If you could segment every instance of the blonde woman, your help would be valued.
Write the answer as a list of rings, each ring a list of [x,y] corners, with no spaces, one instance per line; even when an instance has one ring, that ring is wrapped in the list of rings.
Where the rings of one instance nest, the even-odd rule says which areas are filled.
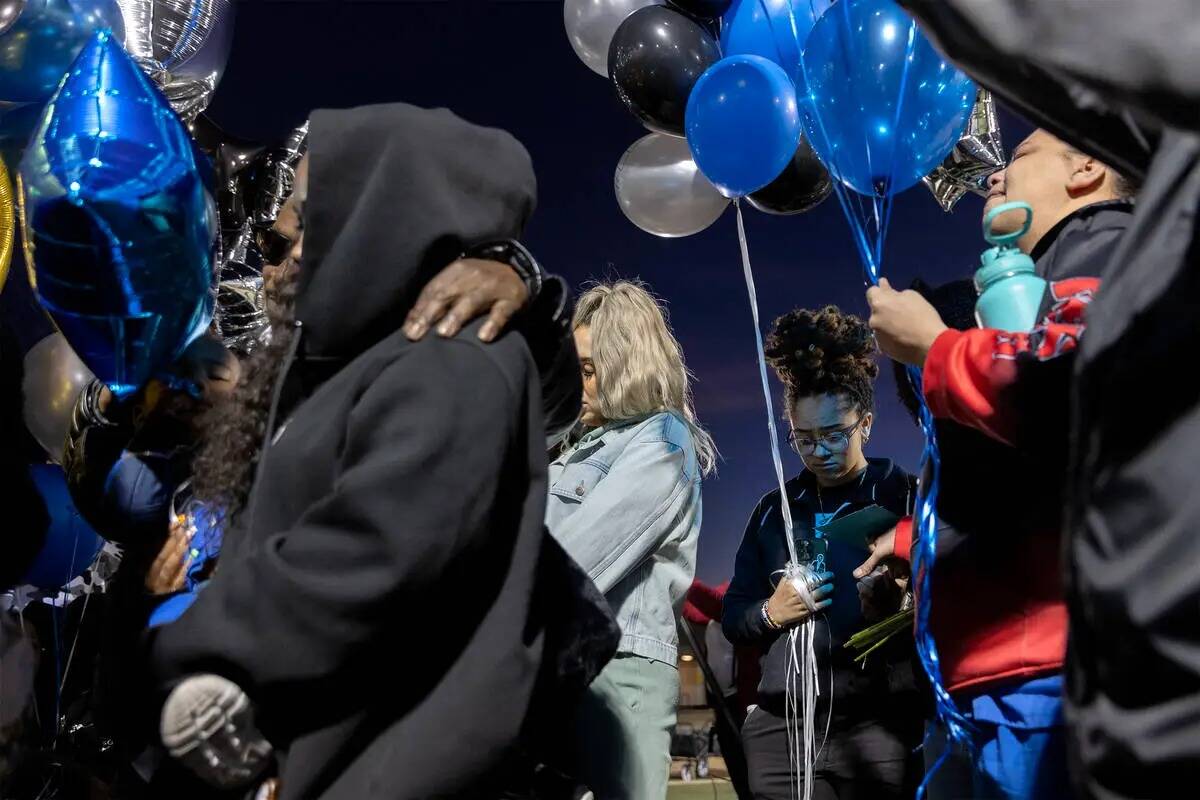
[[[640,285],[624,281],[594,286],[580,298],[572,326],[583,375],[582,439],[567,447],[551,466],[547,523],[551,533],[592,578],[608,600],[623,631],[618,653],[593,684],[579,715],[573,753],[578,773],[600,800],[660,800],[665,797],[670,758],[669,749],[679,692],[676,619],[692,578],[701,519],[701,476],[712,469],[715,453],[711,437],[698,425],[692,406],[688,372],[659,302]]]

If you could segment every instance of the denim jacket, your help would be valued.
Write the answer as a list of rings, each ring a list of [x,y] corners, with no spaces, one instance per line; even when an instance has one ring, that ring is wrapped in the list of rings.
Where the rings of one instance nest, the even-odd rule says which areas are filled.
[[[678,644],[676,622],[685,594],[694,577],[696,552],[701,519],[701,477],[691,431],[678,414],[662,412],[606,425],[591,431],[552,463],[546,522],[551,533],[584,569],[608,599],[623,633],[618,651],[676,664]]]

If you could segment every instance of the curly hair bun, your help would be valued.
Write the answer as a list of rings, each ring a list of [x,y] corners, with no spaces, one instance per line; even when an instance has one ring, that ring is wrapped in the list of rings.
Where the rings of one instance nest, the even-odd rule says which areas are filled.
[[[785,386],[789,403],[801,397],[825,394],[845,395],[862,413],[873,407],[874,381],[879,375],[874,337],[867,323],[861,318],[831,305],[818,310],[796,309],[778,318],[766,342],[765,351],[768,360]]]

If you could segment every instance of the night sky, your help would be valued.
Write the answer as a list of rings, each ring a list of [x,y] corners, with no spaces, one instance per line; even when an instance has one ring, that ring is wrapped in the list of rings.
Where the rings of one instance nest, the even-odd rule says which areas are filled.
[[[609,84],[578,61],[564,35],[561,0],[468,0],[360,2],[242,0],[239,4],[233,56],[210,112],[231,134],[270,142],[304,119],[310,109],[395,101],[449,108],[473,122],[506,128],[531,151],[539,182],[539,207],[525,240],[544,265],[577,286],[590,279],[641,278],[669,303],[671,321],[695,376],[697,412],[714,436],[722,455],[718,476],[705,482],[698,576],[712,583],[728,578],[749,511],[774,482],[749,309],[740,264],[733,208],[708,230],[688,239],[662,240],[642,232],[624,218],[612,194],[613,171],[622,152],[645,132],[619,104]],[[863,271],[838,202],[833,197],[814,211],[797,217],[770,217],[746,208],[746,226],[764,325],[791,308],[834,304],[862,314],[865,310]],[[906,285],[917,275],[934,284],[970,275],[984,246],[979,224],[982,201],[970,195],[946,215],[921,185],[897,198],[882,270],[896,285]],[[890,369],[885,366],[877,391],[877,419],[868,454],[889,457],[914,471],[920,456],[921,436],[896,399]],[[1022,121],[1003,113],[1004,141],[1010,149],[1030,128]],[[793,475],[800,462],[785,446],[785,468]]]

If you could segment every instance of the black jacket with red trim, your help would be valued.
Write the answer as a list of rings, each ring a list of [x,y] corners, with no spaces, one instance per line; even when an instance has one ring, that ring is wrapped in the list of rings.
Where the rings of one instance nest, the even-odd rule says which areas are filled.
[[[925,391],[937,421],[942,458],[938,563],[934,573],[933,633],[938,643],[947,685],[953,691],[986,691],[1007,682],[1060,671],[1065,657],[1067,624],[1060,554],[1060,535],[1066,448],[1065,416],[1069,394],[1069,357],[1082,331],[1082,315],[1099,282],[1092,276],[1130,220],[1131,206],[1116,202],[1093,204],[1067,217],[1048,232],[1033,251],[1038,273],[1050,281],[1042,324],[1030,334],[1014,334],[970,327],[969,319],[950,319],[951,330],[939,337],[925,364]],[[898,531],[897,552],[907,554],[911,541],[910,527]],[[996,480],[1004,476],[1016,477],[1018,483],[1007,487]]]
[[[1031,253],[1038,274],[1050,283],[1042,304],[1042,324],[1028,334],[1011,334],[985,329],[946,332],[935,343],[925,362],[925,392],[935,416],[952,419],[978,429],[1029,454],[1065,465],[1067,450],[1067,420],[1072,353],[1083,330],[1083,311],[1092,300],[1103,265],[1132,218],[1132,205],[1122,200],[1090,204],[1063,219],[1045,234]]]

